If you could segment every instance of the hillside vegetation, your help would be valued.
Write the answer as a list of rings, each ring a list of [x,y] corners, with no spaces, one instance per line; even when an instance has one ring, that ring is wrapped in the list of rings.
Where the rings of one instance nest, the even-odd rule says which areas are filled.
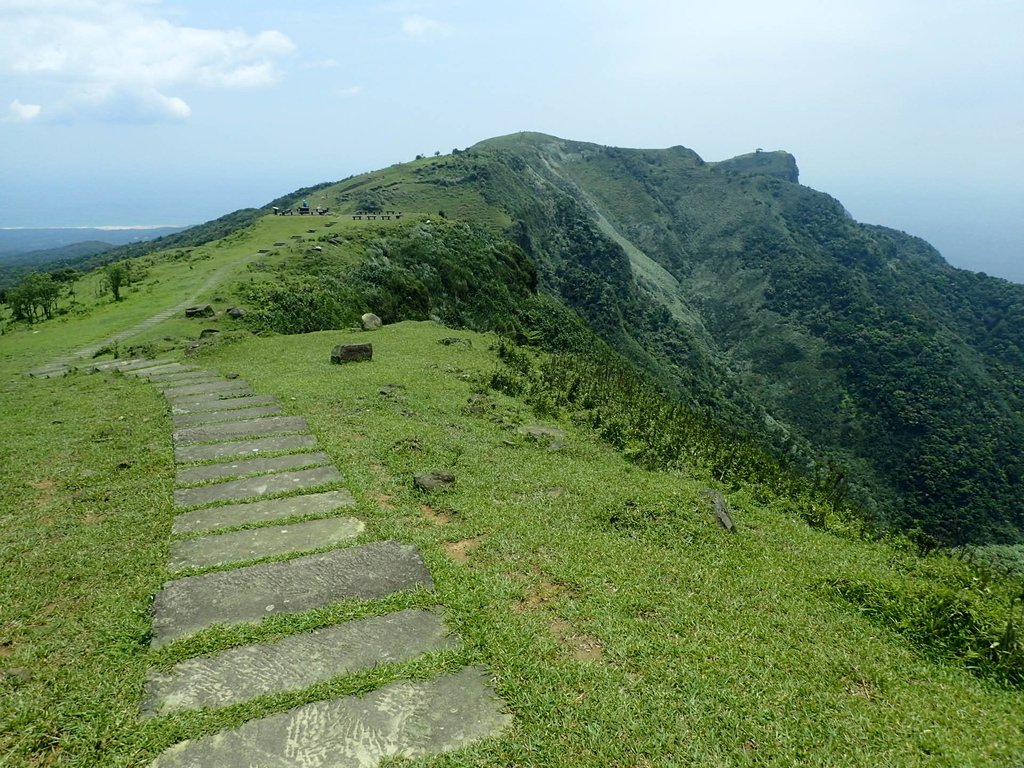
[[[317,193],[343,211],[397,209],[444,216],[492,239],[498,249],[515,242],[532,263],[540,290],[580,315],[591,329],[683,403],[750,437],[810,475],[836,468],[846,496],[878,523],[903,529],[918,528],[946,544],[1021,541],[1024,511],[1019,499],[1024,464],[1024,286],[952,268],[926,242],[897,231],[856,223],[834,198],[800,185],[794,157],[782,152],[757,152],[720,163],[706,163],[689,149],[629,150],[561,140],[538,134],[514,134],[441,157],[423,159],[328,186]],[[407,252],[399,258],[407,274],[437,268],[437,257]],[[402,316],[425,318],[422,300]],[[487,248],[464,244],[486,262]],[[438,287],[425,280],[420,288],[430,294]],[[518,300],[506,307],[506,315],[522,308]],[[382,264],[373,246],[368,261]]]
[[[143,766],[168,745],[325,697],[362,693],[403,677],[430,677],[474,662],[487,665],[515,723],[502,737],[426,762],[432,766],[801,765],[1010,766],[1024,755],[1024,650],[1018,639],[1024,586],[1012,572],[1017,549],[946,552],[925,537],[883,536],[850,506],[841,468],[804,465],[817,446],[772,412],[730,350],[719,344],[705,308],[680,292],[687,280],[638,247],[618,219],[506,157],[500,149],[422,160],[318,190],[324,201],[356,210],[373,203],[405,211],[401,220],[264,216],[218,240],[149,254],[132,261],[136,278],[114,302],[97,271],[79,279],[74,308],[33,324],[13,323],[0,339],[4,441],[0,461],[5,598],[0,604],[1,761],[14,765]],[[250,626],[217,628],[156,651],[149,650],[151,597],[166,579],[174,482],[170,412],[147,383],[112,373],[34,381],[22,373],[62,352],[100,340],[192,295],[222,313],[207,319],[172,318],[99,355],[177,356],[244,379],[307,420],[319,444],[343,473],[372,539],[392,538],[419,546],[436,583],[436,593],[410,592],[377,601],[351,601]],[[166,669],[181,659],[355,618],[441,603],[464,646],[238,707],[145,720],[137,713],[146,668]],[[374,361],[341,367],[329,365],[330,347],[345,341],[373,341]],[[411,474],[435,468],[455,473],[454,487],[431,495],[414,489]],[[538,187],[521,219],[508,213],[517,185]],[[389,323],[372,334],[353,328],[369,309]],[[750,160],[778,175],[793,170],[788,157]],[[727,532],[712,513],[717,502],[729,512],[736,532]],[[697,163],[687,150],[667,150],[687,163]],[[239,319],[222,314],[231,305],[247,310]]]

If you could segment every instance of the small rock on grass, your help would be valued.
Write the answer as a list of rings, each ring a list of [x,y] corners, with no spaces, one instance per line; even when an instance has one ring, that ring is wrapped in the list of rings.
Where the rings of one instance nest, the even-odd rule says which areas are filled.
[[[735,535],[736,531],[735,525],[731,517],[727,501],[721,493],[712,489],[704,489],[703,492],[710,502],[711,512],[723,529]]]
[[[366,313],[361,316],[362,327],[366,330],[376,330],[382,327],[382,321],[380,317],[373,313]]]
[[[331,353],[331,362],[338,364],[349,362],[371,360],[373,352],[372,344],[366,343],[362,344],[343,344],[335,346]]]
[[[446,471],[433,471],[425,473],[421,473],[414,475],[414,484],[418,489],[428,491],[438,490],[452,485],[455,481],[455,477],[453,473]]]

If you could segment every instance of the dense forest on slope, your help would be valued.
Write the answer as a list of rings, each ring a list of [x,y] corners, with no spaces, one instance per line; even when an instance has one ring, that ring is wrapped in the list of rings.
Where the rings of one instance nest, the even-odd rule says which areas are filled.
[[[850,493],[881,522],[920,528],[948,543],[1021,540],[1024,516],[1018,497],[1024,462],[1024,286],[952,268],[926,242],[898,231],[856,223],[836,199],[798,184],[797,162],[785,152],[760,152],[710,164],[688,149],[632,150],[561,140],[539,134],[514,134],[441,157],[425,158],[339,183],[320,194],[345,211],[385,207],[441,214],[512,240],[533,260],[540,288],[580,314],[599,335],[680,400],[814,471],[812,464],[841,463]]]

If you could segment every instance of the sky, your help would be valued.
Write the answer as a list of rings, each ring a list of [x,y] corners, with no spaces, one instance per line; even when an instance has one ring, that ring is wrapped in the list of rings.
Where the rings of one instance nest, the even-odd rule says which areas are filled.
[[[245,0],[0,0],[0,227],[193,224],[309,186],[522,130],[623,147],[687,146],[712,162],[761,148],[787,150],[797,157],[802,183],[833,195],[860,221],[893,227],[927,239],[954,265],[1024,282],[1024,4],[1019,0],[699,0],[455,0],[324,2]]]

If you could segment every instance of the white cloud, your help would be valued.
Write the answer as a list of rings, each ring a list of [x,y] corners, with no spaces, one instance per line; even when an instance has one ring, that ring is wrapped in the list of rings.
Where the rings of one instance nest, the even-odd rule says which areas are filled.
[[[40,115],[42,108],[40,105],[32,104],[24,104],[16,99],[10,103],[7,121],[14,122],[29,122],[35,119]]]
[[[187,118],[192,112],[182,95],[195,88],[256,88],[271,85],[281,77],[277,62],[295,48],[291,41],[279,31],[265,31],[254,35],[240,30],[202,29],[178,25],[160,16],[161,6],[158,0],[35,0],[0,0],[4,23],[0,28],[0,73],[25,88],[60,92],[53,114],[71,117],[83,114],[120,119]]]
[[[418,38],[428,38],[449,37],[455,32],[451,25],[418,15],[409,15],[402,18],[402,30],[407,36]]]

